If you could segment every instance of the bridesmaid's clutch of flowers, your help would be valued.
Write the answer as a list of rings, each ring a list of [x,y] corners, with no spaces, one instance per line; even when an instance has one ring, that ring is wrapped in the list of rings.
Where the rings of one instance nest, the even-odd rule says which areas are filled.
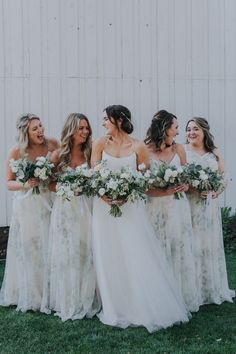
[[[214,168],[209,167],[205,167],[199,164],[195,164],[193,163],[186,166],[187,176],[187,183],[201,192],[208,192],[213,191],[217,193],[219,193],[223,191],[225,186],[225,182],[224,173]]]
[[[155,166],[151,169],[146,171],[144,174],[147,180],[149,190],[150,189],[154,189],[158,188],[162,189],[166,189],[174,187],[178,185],[185,184],[186,182],[187,177],[187,173],[186,168],[181,166],[179,167],[173,166],[166,163],[162,163],[162,164],[155,167]],[[179,193],[174,193],[174,198],[177,199],[183,198],[183,194],[178,192]]]
[[[52,170],[54,166],[48,159],[47,157],[41,156],[36,158],[35,162],[30,161],[26,157],[16,160],[12,159],[8,162],[12,171],[16,176],[16,180],[24,184],[31,178],[39,178],[40,184],[43,188],[47,188],[50,178],[52,175]],[[35,186],[37,187],[33,187],[33,194],[39,194],[40,192],[39,186]]]
[[[85,195],[89,197],[93,195],[92,182],[92,178],[94,174],[94,171],[88,167],[87,162],[73,169],[69,167],[64,172],[57,175],[56,194],[57,196],[61,197],[65,200],[70,201],[73,197],[81,195]]]

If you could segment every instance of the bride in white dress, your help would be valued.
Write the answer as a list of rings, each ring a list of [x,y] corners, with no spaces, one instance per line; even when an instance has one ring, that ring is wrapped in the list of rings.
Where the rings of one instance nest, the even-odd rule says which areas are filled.
[[[225,301],[232,302],[232,298],[235,296],[235,292],[229,289],[228,283],[224,249],[222,227],[221,216],[217,193],[212,192],[208,195],[205,193],[200,194],[197,190],[191,189],[188,194],[191,208],[193,229],[194,231],[194,242],[193,246],[195,257],[198,287],[198,291],[200,295],[200,305],[212,303],[219,304]],[[194,163],[202,165],[204,167],[212,167],[224,171],[224,164],[222,159],[215,147],[213,139],[208,122],[203,118],[194,118],[189,120],[186,126],[186,135],[188,143],[185,147],[187,156],[188,163]],[[207,197],[207,201],[203,197]]]
[[[102,310],[98,316],[104,324],[125,328],[129,326],[144,326],[151,332],[170,326],[176,323],[187,322],[190,317],[185,307],[183,299],[178,290],[160,245],[149,222],[147,213],[142,203],[130,204],[126,203],[123,206],[121,200],[116,203],[122,206],[123,215],[119,218],[115,218],[109,215],[109,209],[112,201],[106,198],[102,200],[97,198],[94,202],[93,217],[93,247],[95,267],[102,304]],[[148,166],[148,154],[145,145],[129,136],[133,129],[130,112],[125,106],[108,106],[104,111],[103,125],[107,131],[106,137],[100,138],[94,143],[92,153],[92,162],[93,166],[97,161],[107,160],[107,167],[113,170],[118,170],[123,166],[129,165],[135,170],[139,164],[144,163]]]
[[[33,114],[29,114],[21,117],[17,122],[18,140],[18,147],[12,149],[10,152],[7,165],[7,185],[8,189],[15,192],[13,198],[12,217],[10,227],[8,243],[6,264],[4,278],[0,294],[0,306],[17,305],[17,310],[25,311],[30,310],[39,310],[41,305],[43,290],[43,278],[46,255],[48,244],[48,236],[51,206],[51,193],[46,189],[40,189],[40,194],[32,194],[32,188],[39,185],[38,179],[32,178],[24,184],[16,180],[16,176],[11,170],[9,166],[10,159],[18,160],[23,157],[26,157],[33,162],[38,156],[49,156],[51,152],[57,148],[57,141],[54,139],[46,139],[44,135],[44,129],[39,118]]]
[[[189,311],[198,311],[199,307],[199,301],[197,292],[196,273],[192,246],[193,240],[193,234],[190,209],[185,193],[188,188],[186,185],[179,185],[174,188],[164,189],[153,189],[149,191],[148,211],[157,237],[160,241],[166,254],[167,259],[173,271],[175,279],[183,296],[186,306]],[[154,115],[145,140],[150,154],[150,163],[151,167],[157,167],[164,163],[174,166],[179,167],[186,164],[186,154],[183,146],[174,142],[174,139],[178,133],[178,123],[176,117],[172,114],[162,109]],[[181,192],[183,197],[178,200],[174,199],[174,192]]]
[[[91,199],[83,195],[79,195],[72,197],[70,201],[62,199],[60,196],[56,196],[52,211],[49,238],[48,265],[46,269],[44,293],[41,311],[48,313],[53,310],[63,321],[81,319],[86,316],[91,317],[100,309],[100,305],[95,294],[96,281],[92,258],[91,239],[92,235],[91,212]],[[91,137],[92,131],[87,117],[82,114],[76,113],[72,113],[68,117],[62,130],[60,148],[52,154],[51,160],[57,167],[57,173],[63,173],[68,166],[73,169],[85,163],[90,161],[91,149]],[[55,192],[55,187],[56,181],[52,186]]]

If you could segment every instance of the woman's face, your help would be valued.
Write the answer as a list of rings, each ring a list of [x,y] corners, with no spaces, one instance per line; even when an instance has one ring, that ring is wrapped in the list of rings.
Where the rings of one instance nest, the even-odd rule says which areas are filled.
[[[80,145],[86,142],[86,141],[88,137],[90,132],[89,130],[89,126],[86,120],[85,119],[81,119],[80,121],[79,119],[77,131],[74,133],[73,138],[74,143]]]
[[[198,145],[203,143],[204,137],[204,133],[202,129],[193,121],[190,121],[188,124],[186,131],[186,135],[187,141],[191,144]]]
[[[102,126],[107,130],[107,135],[112,135],[116,130],[117,132],[117,128],[113,119],[114,118],[109,119],[106,112],[104,110],[104,114]]]
[[[168,130],[167,128],[166,134],[168,138],[169,139],[173,141],[175,137],[179,134],[178,127],[178,123],[176,118],[173,118],[172,124],[170,128]]]
[[[45,140],[44,132],[44,128],[40,120],[38,119],[32,119],[29,124],[28,131],[28,138],[30,143],[33,144],[43,144]]]

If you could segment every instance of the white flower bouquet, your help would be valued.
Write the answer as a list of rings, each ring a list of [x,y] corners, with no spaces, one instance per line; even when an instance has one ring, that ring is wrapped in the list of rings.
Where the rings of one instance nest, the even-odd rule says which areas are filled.
[[[12,159],[8,162],[12,171],[16,176],[16,180],[20,182],[25,183],[32,178],[38,178],[40,182],[40,185],[46,188],[48,184],[49,180],[52,175],[52,170],[54,166],[48,159],[47,157],[41,156],[36,158],[35,162],[30,161],[26,158],[22,158],[17,160]],[[35,186],[37,187],[33,187],[33,194],[40,194],[39,186]]]
[[[112,171],[107,168],[104,162],[94,167],[94,174],[92,182],[92,187],[95,195],[99,197],[105,196],[113,201],[110,210],[110,215],[114,217],[119,217],[122,215],[122,211],[119,205],[117,205],[116,201],[121,201],[133,203],[138,200],[145,200],[146,198],[145,192],[147,188],[147,184],[145,179],[143,175],[140,171],[135,171],[128,167],[124,167],[117,171]]]
[[[192,163],[188,165],[187,166],[187,177],[188,181],[187,183],[191,186],[195,188],[200,192],[209,192],[213,191],[217,193],[223,190],[224,188],[224,174],[213,167],[205,167],[199,164],[196,164]]]
[[[153,167],[152,169],[148,170],[144,173],[144,177],[146,178],[148,184],[148,188],[151,189],[159,188],[162,189],[166,189],[170,188],[186,183],[186,171],[184,167],[180,166],[181,167],[172,166],[168,164],[164,163],[161,164],[161,165]],[[176,193],[174,193],[174,198],[177,199],[183,198],[183,194],[180,192]]]
[[[76,167],[76,169],[71,169],[73,168],[68,167],[65,172],[57,175],[58,177],[56,187],[56,195],[61,197],[65,200],[69,201],[74,197],[82,194],[87,196],[91,196],[93,192],[92,187],[91,189],[92,178],[94,171],[88,167],[87,163],[81,165]]]

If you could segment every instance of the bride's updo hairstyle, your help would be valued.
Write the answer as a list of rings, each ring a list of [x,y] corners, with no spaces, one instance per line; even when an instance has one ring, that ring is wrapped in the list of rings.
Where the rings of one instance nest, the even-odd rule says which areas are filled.
[[[210,152],[214,154],[214,149],[215,151],[216,147],[214,143],[214,137],[210,132],[210,126],[208,122],[205,118],[198,117],[194,117],[188,121],[186,125],[186,133],[190,122],[194,122],[203,132],[204,136],[203,141],[204,147],[207,152]],[[187,142],[188,144],[188,141]]]
[[[31,121],[35,119],[40,120],[40,118],[33,114],[29,113],[19,117],[16,123],[17,133],[16,141],[17,139],[18,146],[22,155],[24,155],[27,148],[29,144],[28,131],[29,125]]]
[[[152,119],[151,124],[147,131],[145,141],[144,139],[145,144],[150,145],[148,144],[153,144],[156,148],[158,150],[160,149],[161,145],[165,140],[168,137],[166,132],[171,127],[173,123],[173,119],[178,117],[173,114],[165,110],[161,110],[154,114],[154,115]]]
[[[131,122],[131,113],[127,107],[120,105],[110,105],[104,109],[110,122],[116,126],[119,129],[118,121],[121,120],[121,131],[122,129],[125,133],[130,134],[133,132],[133,125]]]

